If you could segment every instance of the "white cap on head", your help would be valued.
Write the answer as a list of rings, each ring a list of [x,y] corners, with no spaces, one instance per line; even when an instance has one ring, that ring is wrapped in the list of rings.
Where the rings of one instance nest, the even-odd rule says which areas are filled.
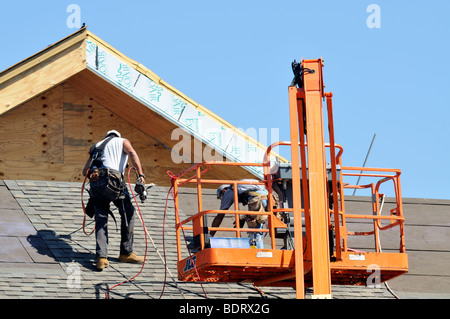
[[[111,130],[107,132],[105,138],[108,137],[108,136],[113,134],[120,138],[121,136],[121,135],[118,131],[114,130]]]

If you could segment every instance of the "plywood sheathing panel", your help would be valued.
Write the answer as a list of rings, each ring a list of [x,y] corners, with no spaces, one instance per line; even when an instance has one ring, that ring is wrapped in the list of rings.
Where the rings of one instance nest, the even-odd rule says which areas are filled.
[[[12,178],[54,180],[66,180],[67,172],[74,168],[64,166],[63,123],[63,89],[61,85],[40,95],[30,101],[17,108],[0,116],[0,150],[1,154],[0,161],[0,176],[4,179]]]
[[[171,167],[175,175],[191,165],[189,163],[177,164],[173,163],[171,156],[171,148],[180,141],[178,140],[172,140],[172,131],[178,127],[174,124],[130,96],[120,89],[111,84],[89,70],[85,70],[68,79],[67,83],[76,88],[87,96],[89,96],[109,110],[114,114],[125,120],[139,130],[151,137],[153,148],[149,148],[157,154],[168,152],[168,159],[161,158],[158,154],[158,159],[161,172],[157,175],[167,175],[166,172]],[[239,167],[219,167],[215,166],[204,176],[209,178],[226,179],[254,178],[254,175],[243,168]],[[194,162],[194,154],[189,158]],[[206,145],[202,142],[202,151]],[[192,145],[191,149],[193,152],[194,148]]]
[[[118,115],[125,119],[151,136],[159,140],[170,138],[171,131],[179,126],[177,126],[127,94],[91,71],[87,69],[70,78],[67,82],[71,85],[92,98]]]
[[[0,145],[1,161],[6,162],[15,161],[20,162],[43,163],[48,163],[55,164],[63,162],[63,128],[62,123],[63,113],[62,104],[63,94],[62,87],[58,87],[45,93],[26,103],[19,108],[15,109],[0,117]]]
[[[140,130],[117,114],[109,109],[105,107],[93,98],[86,95],[70,85],[66,83],[64,87],[64,138],[65,160],[66,164],[85,163],[88,157],[88,151],[93,144],[104,138],[106,132],[112,129],[119,131],[123,137],[128,139],[136,150],[141,160],[148,182],[153,181],[159,184],[165,181],[165,185],[169,185],[169,179],[166,173],[168,169],[174,170],[185,169],[190,165],[174,165],[171,159],[171,151]]]
[[[3,74],[0,83],[0,115],[13,109],[32,99],[41,93],[57,86],[72,75],[86,68],[85,49],[85,41],[80,41],[73,44],[56,54],[37,58],[31,67],[18,74],[11,77],[9,74]]]
[[[66,163],[82,163],[86,161],[89,149],[93,142],[93,129],[92,125],[93,111],[94,108],[92,99],[82,94],[80,94],[78,90],[74,89],[68,84],[63,84],[64,96],[63,106],[64,110],[64,158]]]
[[[177,164],[172,159],[180,157],[172,151],[172,147],[180,141],[171,139],[172,131],[179,126],[149,108],[87,68],[86,59],[86,39],[88,35],[100,41],[86,30],[82,29],[0,73],[0,132],[4,134],[1,141],[0,177],[11,179],[53,180],[62,181],[79,181],[83,178],[80,173],[91,145],[103,137],[105,132],[111,128],[118,129],[131,141],[143,160],[144,169],[153,181],[161,185],[169,185],[168,170],[176,174],[191,166],[199,154],[183,154],[190,160]],[[240,167],[214,167],[204,176],[219,179],[253,178],[253,174]],[[146,75],[156,76],[151,72],[134,62],[133,67],[144,70]],[[165,85],[177,94],[187,98],[160,79],[159,83]],[[114,50],[114,54],[125,58]],[[201,143],[203,151],[206,144]],[[197,148],[191,146],[192,152]],[[111,50],[107,44],[102,44]]]
[[[127,110],[128,101],[123,104],[111,103],[109,109],[92,97],[85,94],[67,83],[64,83],[0,117],[0,150],[2,154],[0,161],[0,175],[5,179],[49,180],[62,181],[83,181],[81,171],[88,157],[88,151],[93,144],[102,139],[108,130],[115,129],[130,141],[140,156],[148,182],[154,182],[162,186],[170,186],[170,180],[167,174],[169,170],[176,174],[190,167],[191,163],[174,163],[172,156],[177,157],[170,147],[177,142],[170,139],[171,130],[163,134],[163,130],[158,130],[160,124],[167,128],[166,120],[159,118],[157,114],[153,117],[147,118],[149,122],[142,130],[132,124],[134,116],[129,117],[127,112],[121,112],[121,108]],[[245,170],[238,168],[226,169],[212,169],[208,176],[212,178],[218,178],[227,179],[239,177],[247,177]],[[157,134],[158,140],[149,134]],[[106,88],[106,93],[110,93],[111,88]],[[145,127],[149,128],[146,134]]]
[[[5,179],[15,179],[73,181],[82,181],[81,171],[89,155],[88,151],[93,144],[102,139],[107,131],[113,128],[119,130],[126,138],[130,140],[140,156],[149,181],[168,185],[170,182],[166,171],[171,169],[175,172],[187,168],[190,164],[175,165],[171,160],[171,151],[110,110],[104,107],[92,98],[65,83],[39,96],[20,107],[0,116],[0,150],[2,154],[0,161],[0,175]]]

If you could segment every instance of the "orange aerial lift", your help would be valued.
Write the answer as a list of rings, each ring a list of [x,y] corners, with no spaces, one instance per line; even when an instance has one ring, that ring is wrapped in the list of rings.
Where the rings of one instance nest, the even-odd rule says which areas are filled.
[[[178,278],[183,281],[226,282],[251,282],[258,286],[282,286],[295,288],[297,298],[305,298],[305,287],[313,287],[313,298],[330,298],[332,285],[366,285],[371,282],[381,283],[408,272],[407,255],[405,249],[404,220],[401,196],[400,177],[401,171],[396,169],[348,167],[342,165],[343,147],[335,143],[333,119],[332,94],[324,92],[322,59],[293,62],[294,79],[289,87],[290,134],[291,142],[278,142],[269,146],[261,163],[206,162],[195,165],[175,176],[171,174],[174,196],[176,219],[176,234],[178,253]],[[249,212],[239,208],[237,184],[255,184],[264,185],[270,194],[277,193],[280,205],[276,207],[273,195],[268,197],[268,211],[251,213],[268,216],[266,229],[259,229],[239,227],[239,216]],[[249,166],[263,167],[264,179],[260,181],[207,179],[203,176],[214,165]],[[222,184],[233,185],[235,199],[233,210],[203,210],[202,187]],[[369,189],[372,197],[371,207],[368,213],[346,213],[344,194],[345,188]],[[179,207],[179,188],[189,184],[196,184],[199,212],[181,221]],[[270,236],[270,249],[254,249],[238,244],[247,240],[243,235],[252,232],[262,232]],[[380,243],[381,231],[398,229],[399,251],[382,251]],[[359,251],[348,247],[349,236],[374,236],[374,251]],[[395,202],[387,215],[382,214],[384,194],[380,194],[380,186],[392,181],[395,197]],[[208,225],[206,216],[219,213],[231,215],[235,221],[235,226],[223,227],[212,227]],[[291,146],[291,163],[271,162],[271,149],[284,145]],[[222,238],[229,244],[213,246],[208,234],[209,230],[227,232],[231,237]],[[376,181],[365,185],[352,185],[343,179],[356,176],[366,176]],[[349,231],[347,220],[364,221],[355,225],[371,225],[368,231]],[[326,99],[329,142],[325,144],[324,115],[322,102]],[[186,234],[189,230],[198,244],[193,248],[183,244]],[[234,245],[232,239],[238,239]]]

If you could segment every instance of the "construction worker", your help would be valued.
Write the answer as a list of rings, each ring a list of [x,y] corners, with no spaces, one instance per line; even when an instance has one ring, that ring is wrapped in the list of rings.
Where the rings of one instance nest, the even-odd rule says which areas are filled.
[[[251,211],[265,211],[267,207],[267,198],[268,192],[264,186],[255,184],[237,184],[238,201],[244,205],[248,205],[248,209]],[[217,198],[221,200],[220,210],[228,210],[234,203],[234,194],[233,185],[220,185],[217,191]],[[243,227],[246,221],[249,228],[263,228],[264,224],[267,219],[267,215],[240,215],[240,227]],[[263,248],[262,233],[260,232],[249,232],[250,244],[259,248]],[[219,227],[223,220],[225,214],[217,214],[212,223],[211,227]],[[257,180],[247,179],[243,179],[242,181],[258,182]],[[211,236],[215,235],[216,231],[210,231]]]
[[[133,166],[137,171],[141,182],[145,185],[145,179],[139,157],[129,141],[121,137],[121,134],[117,130],[112,130],[107,132],[105,139],[92,146],[90,152],[90,156],[83,170],[83,175],[89,174],[90,184],[90,197],[95,215],[96,257],[97,258],[96,269],[102,270],[109,265],[107,250],[108,240],[108,214],[112,214],[110,210],[110,203],[113,202],[118,209],[121,217],[121,236],[119,262],[136,263],[143,263],[144,257],[136,255],[133,251],[134,214],[135,210],[123,178],[123,174],[129,157]]]

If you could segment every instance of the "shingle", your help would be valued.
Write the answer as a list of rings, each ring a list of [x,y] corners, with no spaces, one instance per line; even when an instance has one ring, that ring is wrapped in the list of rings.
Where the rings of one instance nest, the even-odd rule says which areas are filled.
[[[110,266],[101,272],[95,271],[95,236],[86,236],[82,230],[83,213],[80,204],[80,183],[25,181],[5,181],[5,183],[29,219],[36,229],[38,234],[61,267],[62,272],[54,275],[38,275],[29,278],[25,273],[17,273],[13,276],[0,275],[2,279],[11,284],[5,295],[10,296],[20,296],[20,287],[27,287],[25,292],[33,292],[35,297],[46,298],[104,298],[106,286],[110,287],[128,278],[135,276],[141,270],[141,265],[122,264],[117,262],[118,251],[120,239],[120,231],[116,231],[114,222],[110,220],[109,229],[109,238]],[[179,282],[177,278],[176,261],[177,256],[174,226],[175,222],[173,204],[169,203],[166,214],[164,238],[165,242],[167,263],[173,276],[165,272],[163,263],[149,239],[148,244],[148,257],[142,273],[130,283],[119,286],[110,293],[113,298],[159,298],[164,284],[164,275],[167,274],[163,298],[205,298],[200,283]],[[162,220],[168,188],[162,187],[153,187],[145,204],[139,203],[147,229],[159,253],[163,256]],[[212,283],[202,283],[209,298],[260,298],[260,293],[250,284]],[[269,298],[295,298],[295,290],[291,288],[263,287],[261,289]],[[70,265],[78,265],[80,272],[81,289],[67,289],[67,270]],[[145,247],[145,236],[140,220],[136,218],[134,249],[139,254],[143,254]],[[341,287],[335,291],[338,297],[355,296],[366,297],[381,295],[380,291],[367,290],[362,292]],[[86,228],[89,233],[93,228],[92,219],[88,218]],[[120,219],[117,209],[113,211],[120,226]]]

